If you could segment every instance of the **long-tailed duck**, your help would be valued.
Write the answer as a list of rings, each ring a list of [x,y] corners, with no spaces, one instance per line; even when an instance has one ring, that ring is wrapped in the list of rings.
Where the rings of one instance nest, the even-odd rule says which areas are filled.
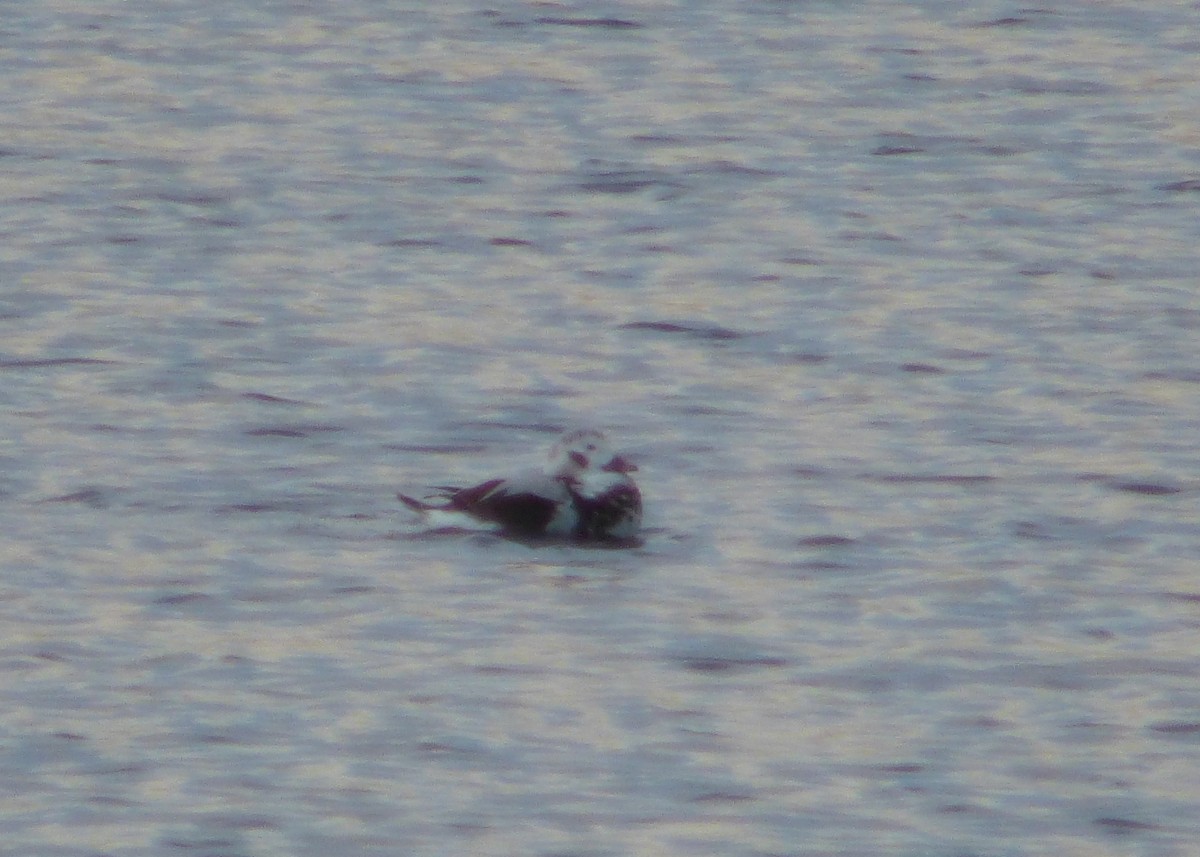
[[[612,453],[601,431],[580,430],[566,433],[552,448],[545,468],[507,478],[495,478],[468,488],[437,486],[434,502],[419,500],[401,493],[396,496],[409,508],[424,513],[439,511],[460,513],[498,527],[503,534],[523,538],[570,538],[580,540],[627,540],[633,538],[640,528],[642,508],[640,491],[628,474],[638,468],[623,457]]]

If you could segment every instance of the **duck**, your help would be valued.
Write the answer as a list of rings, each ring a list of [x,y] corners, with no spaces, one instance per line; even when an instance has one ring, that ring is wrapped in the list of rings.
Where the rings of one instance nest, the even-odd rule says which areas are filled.
[[[426,499],[417,499],[401,492],[396,495],[405,506],[423,515],[433,512],[450,512],[493,526],[503,535],[521,539],[562,539],[578,541],[627,541],[636,538],[642,523],[642,494],[629,474],[638,468],[624,456],[613,452],[604,433],[594,429],[579,429],[564,433],[550,449],[544,468],[491,479],[469,487],[436,486]]]

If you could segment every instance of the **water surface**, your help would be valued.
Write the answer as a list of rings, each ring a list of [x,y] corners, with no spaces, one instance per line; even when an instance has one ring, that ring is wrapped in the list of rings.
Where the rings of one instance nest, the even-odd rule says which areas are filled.
[[[1187,855],[1200,834],[1200,585],[1196,248],[1200,244],[1194,10],[1185,5],[1064,3],[1043,10],[998,3],[438,4],[206,5],[42,2],[15,9],[4,21],[5,138],[0,143],[0,330],[3,712],[0,716],[0,833],[14,853],[45,855],[671,854],[704,855]],[[394,500],[395,491],[468,482],[534,463],[563,427],[601,425],[637,460],[648,514],[644,544],[628,551],[513,544],[486,534],[430,533]]]

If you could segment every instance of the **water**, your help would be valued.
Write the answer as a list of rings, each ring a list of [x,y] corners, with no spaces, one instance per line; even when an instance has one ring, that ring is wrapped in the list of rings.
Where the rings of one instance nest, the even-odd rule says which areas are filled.
[[[8,852],[31,855],[685,854],[690,855],[1187,855],[1200,834],[1200,584],[1196,247],[1200,242],[1195,7],[1187,4],[854,4],[790,3],[507,5],[90,4],[45,2],[8,10],[2,27],[5,133],[0,145],[0,330],[3,711],[0,715],[0,830]],[[648,529],[638,549],[533,548],[481,535],[427,533],[394,499],[395,491],[486,478],[534,462],[563,426],[601,425],[639,461]]]

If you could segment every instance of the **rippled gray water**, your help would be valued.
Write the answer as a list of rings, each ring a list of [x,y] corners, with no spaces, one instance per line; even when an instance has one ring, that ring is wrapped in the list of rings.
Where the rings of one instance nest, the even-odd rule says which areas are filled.
[[[4,130],[0,145],[0,517],[5,532],[0,597],[0,842],[18,855],[890,855],[895,856],[1192,855],[1200,838],[1200,348],[1200,132],[1195,4],[1062,3],[1043,8],[998,3],[418,4],[49,3],[9,7],[0,26]],[[395,491],[483,478],[534,462],[563,426],[601,425],[638,460],[648,516],[644,544],[628,551],[513,544],[488,535],[429,532],[394,500]]]

